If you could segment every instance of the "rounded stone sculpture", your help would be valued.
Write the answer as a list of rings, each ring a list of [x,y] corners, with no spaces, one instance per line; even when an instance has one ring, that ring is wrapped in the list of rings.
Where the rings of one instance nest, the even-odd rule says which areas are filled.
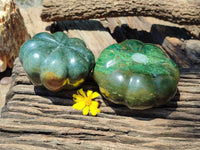
[[[175,63],[158,47],[152,44],[145,44],[139,41],[135,40],[127,40],[121,43],[112,45],[103,50],[100,56],[97,60],[94,70],[94,77],[98,85],[99,85],[100,91],[105,98],[117,104],[123,104],[127,106],[131,109],[145,109],[153,107],[162,105],[168,102],[176,94],[178,81],[179,81],[179,71]]]
[[[42,85],[51,91],[58,91],[64,88],[67,89],[72,89],[76,88],[83,82],[90,72],[93,67],[95,62],[95,58],[92,52],[88,49],[86,47],[85,43],[81,40],[77,38],[70,38],[62,32],[57,32],[53,34],[54,35],[44,32],[37,34],[31,39],[24,43],[21,48],[19,53],[19,57],[24,69],[32,83],[37,86],[41,86]]]

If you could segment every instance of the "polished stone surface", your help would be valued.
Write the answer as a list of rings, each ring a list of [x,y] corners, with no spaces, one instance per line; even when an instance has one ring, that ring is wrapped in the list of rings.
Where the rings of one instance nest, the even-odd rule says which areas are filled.
[[[104,49],[100,56],[97,60],[94,71],[94,77],[99,86],[101,92],[104,97],[113,102],[119,104],[124,104],[132,109],[145,109],[165,104],[167,102],[174,96],[177,90],[177,86],[179,79],[179,71],[175,63],[158,47],[154,45],[150,44],[145,44],[139,41],[135,40],[127,40],[123,42],[118,44],[114,44]]]
[[[88,75],[91,70],[94,66],[95,58],[92,52],[88,49],[86,47],[85,43],[81,40],[77,38],[71,38],[67,37],[67,35],[62,32],[57,32],[53,34],[45,33],[47,32],[43,32],[35,35],[34,37],[23,44],[20,50],[19,57],[24,69],[32,83],[37,86],[41,86],[41,85],[45,86],[48,90],[53,91],[58,91],[64,88],[67,89],[73,89],[78,87],[85,79]]]

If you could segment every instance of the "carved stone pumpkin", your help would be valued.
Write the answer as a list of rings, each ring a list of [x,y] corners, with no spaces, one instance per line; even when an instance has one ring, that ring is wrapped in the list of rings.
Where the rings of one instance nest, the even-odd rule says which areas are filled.
[[[174,96],[177,90],[177,86],[179,79],[179,71],[175,63],[158,47],[154,45],[150,44],[145,44],[139,41],[135,40],[127,40],[121,43],[112,45],[103,50],[100,56],[97,60],[94,70],[94,77],[99,86],[100,90],[104,97],[113,102],[119,104],[124,104],[132,109],[145,109],[165,104]]]
[[[47,32],[43,32],[34,36],[34,37],[23,44],[20,50],[19,57],[24,69],[32,83],[37,86],[41,86],[42,85],[51,91],[58,91],[64,88],[67,89],[73,89],[78,87],[86,78],[93,67],[95,62],[95,58],[92,52],[88,49],[83,41],[77,38],[70,38],[62,32],[57,32],[53,34],[45,33]]]

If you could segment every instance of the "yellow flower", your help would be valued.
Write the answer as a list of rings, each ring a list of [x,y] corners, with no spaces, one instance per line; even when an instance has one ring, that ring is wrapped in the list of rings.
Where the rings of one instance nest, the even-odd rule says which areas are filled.
[[[74,109],[81,110],[83,109],[83,115],[88,115],[89,111],[90,111],[93,116],[96,116],[98,112],[99,113],[100,113],[100,109],[98,109],[99,103],[97,101],[93,101],[91,100],[97,97],[101,95],[100,94],[96,92],[94,92],[90,90],[87,91],[87,96],[85,93],[82,88],[77,91],[77,94],[73,94],[73,98],[74,102],[77,102],[72,106]]]

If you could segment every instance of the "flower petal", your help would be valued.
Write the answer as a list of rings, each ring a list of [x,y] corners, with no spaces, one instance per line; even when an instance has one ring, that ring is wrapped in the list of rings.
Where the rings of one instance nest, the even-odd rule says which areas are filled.
[[[87,97],[90,97],[92,95],[93,91],[89,90],[87,92]]]
[[[83,115],[88,115],[89,111],[89,106],[86,106],[83,110]]]
[[[73,94],[73,100],[77,103],[83,101],[84,101],[84,97],[83,97],[80,95]]]
[[[101,111],[97,108],[95,108],[92,104],[90,107],[90,111],[93,116],[96,116],[98,112],[99,112]]]
[[[78,94],[84,96],[82,97],[86,97],[86,95],[82,88],[77,91]]]
[[[101,95],[97,92],[94,92],[92,95],[92,99],[96,98],[97,97]]]
[[[80,110],[84,108],[85,106],[85,105],[84,101],[77,103],[72,106],[74,109]]]
[[[98,108],[99,104],[97,101],[92,101],[91,104],[93,107]]]

